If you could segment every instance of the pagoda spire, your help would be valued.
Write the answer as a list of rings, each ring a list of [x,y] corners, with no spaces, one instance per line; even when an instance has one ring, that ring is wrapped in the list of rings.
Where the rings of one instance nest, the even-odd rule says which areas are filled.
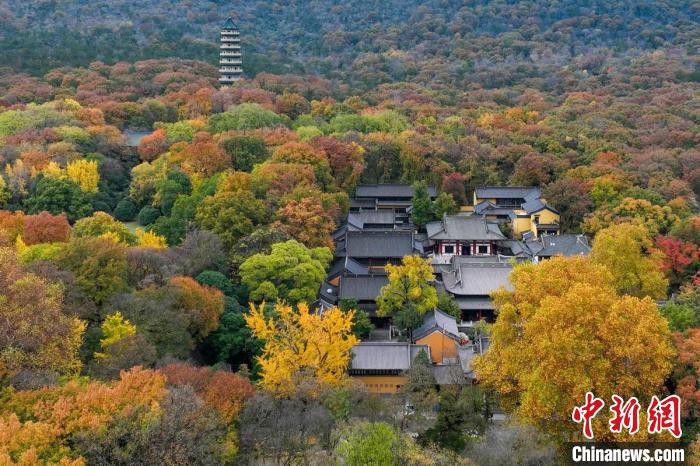
[[[242,69],[240,39],[239,30],[232,17],[228,17],[221,30],[220,39],[220,53],[219,68],[220,76],[219,81],[222,86],[228,86],[241,79],[243,71]]]

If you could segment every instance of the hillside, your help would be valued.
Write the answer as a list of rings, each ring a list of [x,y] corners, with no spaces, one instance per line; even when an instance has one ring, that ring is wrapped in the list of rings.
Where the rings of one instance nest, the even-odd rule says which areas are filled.
[[[97,59],[109,64],[122,60],[130,62],[147,58],[179,57],[215,63],[218,26],[230,12],[238,19],[243,35],[245,68],[251,76],[263,71],[275,73],[322,74],[366,89],[385,82],[409,80],[436,86],[481,86],[489,88],[520,83],[525,79],[549,87],[561,84],[551,72],[570,65],[595,74],[605,74],[606,69],[649,49],[666,48],[682,56],[694,54],[700,44],[697,26],[700,8],[696,2],[660,0],[633,6],[623,1],[497,1],[475,0],[467,3],[451,0],[425,2],[372,0],[341,2],[336,0],[235,2],[121,0],[109,2],[28,0],[9,0],[0,5],[0,51],[7,66],[36,75],[61,66],[84,66]]]

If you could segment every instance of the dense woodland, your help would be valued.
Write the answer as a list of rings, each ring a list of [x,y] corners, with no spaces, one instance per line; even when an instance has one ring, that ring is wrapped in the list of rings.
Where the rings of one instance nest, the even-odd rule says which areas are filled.
[[[551,421],[582,401],[583,387],[640,398],[675,393],[683,398],[684,440],[693,441],[699,428],[700,318],[700,92],[698,5],[693,2],[516,1],[512,2],[243,2],[235,15],[241,26],[246,80],[220,90],[216,66],[218,28],[229,7],[225,2],[8,1],[0,5],[0,452],[0,464],[368,464],[502,464],[516,456],[528,464],[552,464],[564,439],[580,438],[580,426]],[[349,348],[369,330],[366,316],[347,307],[320,316],[309,312],[332,256],[331,232],[342,223],[356,184],[430,182],[444,194],[426,215],[438,217],[470,201],[473,188],[482,185],[540,186],[547,201],[561,212],[564,232],[584,232],[593,240],[592,256],[517,267],[511,280],[517,291],[493,296],[502,312],[491,330],[494,350],[476,365],[481,385],[437,392],[425,364],[412,368],[406,390],[393,400],[374,397],[344,375]],[[555,373],[601,360],[567,383],[547,385],[551,398],[538,391]],[[498,427],[488,422],[494,408],[512,413],[514,422]],[[125,143],[132,131],[149,131],[135,148]],[[541,353],[541,367],[513,355]],[[525,337],[515,342],[509,329],[522,324]],[[417,409],[409,415],[403,408],[408,399]]]

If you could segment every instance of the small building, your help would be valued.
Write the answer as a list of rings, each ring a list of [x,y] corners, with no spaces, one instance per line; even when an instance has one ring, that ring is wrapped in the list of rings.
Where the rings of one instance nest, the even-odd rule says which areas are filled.
[[[230,16],[226,21],[221,30],[220,37],[220,49],[219,70],[220,76],[219,81],[222,86],[230,85],[241,79],[243,74],[241,49],[240,42],[240,33],[237,26]]]
[[[406,214],[410,209],[415,190],[412,186],[403,184],[365,184],[357,186],[354,197],[350,202],[350,212],[356,212],[362,210],[390,209],[399,214]],[[435,186],[428,186],[427,191],[431,199],[434,200],[438,194]]]
[[[453,365],[459,363],[458,346],[468,343],[468,338],[464,335],[460,335],[455,318],[437,309],[426,313],[422,325],[413,331],[413,339],[417,344],[430,346],[431,350],[430,356],[433,363],[439,365]]]
[[[454,257],[451,266],[451,270],[442,272],[442,285],[446,291],[453,295],[462,312],[460,325],[469,326],[478,321],[484,319],[491,322],[495,320],[495,310],[489,294],[501,287],[512,291],[512,286],[509,280],[509,276],[512,270],[511,258],[502,258],[497,256],[489,258],[474,258]]]
[[[386,286],[389,282],[388,278],[386,274],[377,274],[355,275],[349,273],[342,276],[339,283],[337,301],[348,300],[356,300],[359,309],[366,311],[373,319],[377,323],[383,323],[387,318],[382,319],[375,316],[377,307],[376,300],[380,293],[382,287]]]
[[[430,347],[426,345],[412,344],[405,342],[363,342],[354,346],[351,350],[351,359],[348,374],[353,377],[363,382],[371,393],[392,394],[398,392],[407,381],[405,372],[411,367],[416,356],[422,349],[430,358]]]
[[[588,255],[591,250],[587,237],[582,234],[561,234],[557,235],[550,234],[538,236],[539,238],[524,242],[524,247],[532,258],[535,263],[557,256],[569,256]]]
[[[498,222],[488,221],[485,217],[461,214],[450,216],[446,215],[439,221],[426,223],[426,235],[427,239],[424,243],[424,250],[432,255],[440,263],[454,256],[488,256],[497,254],[499,250],[499,243],[507,240],[500,230]]]
[[[400,229],[411,229],[412,227],[407,215],[398,214],[392,209],[376,209],[371,210],[363,210],[356,212],[349,212],[347,220],[347,229],[350,231],[382,231]]]
[[[519,238],[529,234],[536,238],[542,234],[559,234],[560,228],[560,214],[556,209],[548,205],[542,197],[539,188],[533,187],[477,187],[474,192],[474,206],[470,209],[474,214],[483,216],[488,219],[504,223],[509,223],[514,237]]]
[[[407,230],[375,231],[354,231],[346,230],[344,235],[336,240],[335,257],[349,257],[370,271],[383,270],[387,263],[399,264],[404,256],[422,254],[422,244],[415,239],[413,231]]]

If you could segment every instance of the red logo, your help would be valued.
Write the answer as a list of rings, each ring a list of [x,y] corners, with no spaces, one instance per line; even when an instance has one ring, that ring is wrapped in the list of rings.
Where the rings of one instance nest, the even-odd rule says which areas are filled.
[[[609,408],[613,413],[613,418],[609,421],[610,427],[610,431],[614,433],[621,433],[623,428],[627,429],[631,435],[639,431],[639,414],[641,406],[637,398],[633,397],[624,402],[622,398],[616,395],[612,395],[613,405]]]
[[[671,395],[660,401],[657,396],[653,396],[647,411],[649,421],[648,430],[649,433],[659,433],[667,429],[675,438],[679,438],[682,433],[680,423],[680,405],[681,401],[679,396],[675,395]]]
[[[592,425],[591,421],[604,406],[605,404],[603,400],[595,397],[591,392],[586,392],[586,403],[582,406],[578,406],[573,409],[572,418],[575,422],[579,423],[583,420],[583,434],[589,439],[593,439]]]
[[[680,405],[681,401],[679,396],[671,395],[661,400],[656,396],[652,397],[647,410],[648,420],[648,433],[653,434],[661,433],[665,430],[669,432],[676,438],[680,438],[682,434],[681,425]],[[609,407],[612,414],[609,424],[610,431],[614,433],[621,433],[625,428],[632,436],[639,431],[639,417],[641,406],[636,397],[631,397],[626,401],[618,395],[612,395],[613,404]],[[585,404],[574,408],[572,414],[573,421],[577,423],[583,422],[583,435],[589,439],[593,439],[592,421],[605,405],[603,400],[594,396],[591,392],[587,392]]]

